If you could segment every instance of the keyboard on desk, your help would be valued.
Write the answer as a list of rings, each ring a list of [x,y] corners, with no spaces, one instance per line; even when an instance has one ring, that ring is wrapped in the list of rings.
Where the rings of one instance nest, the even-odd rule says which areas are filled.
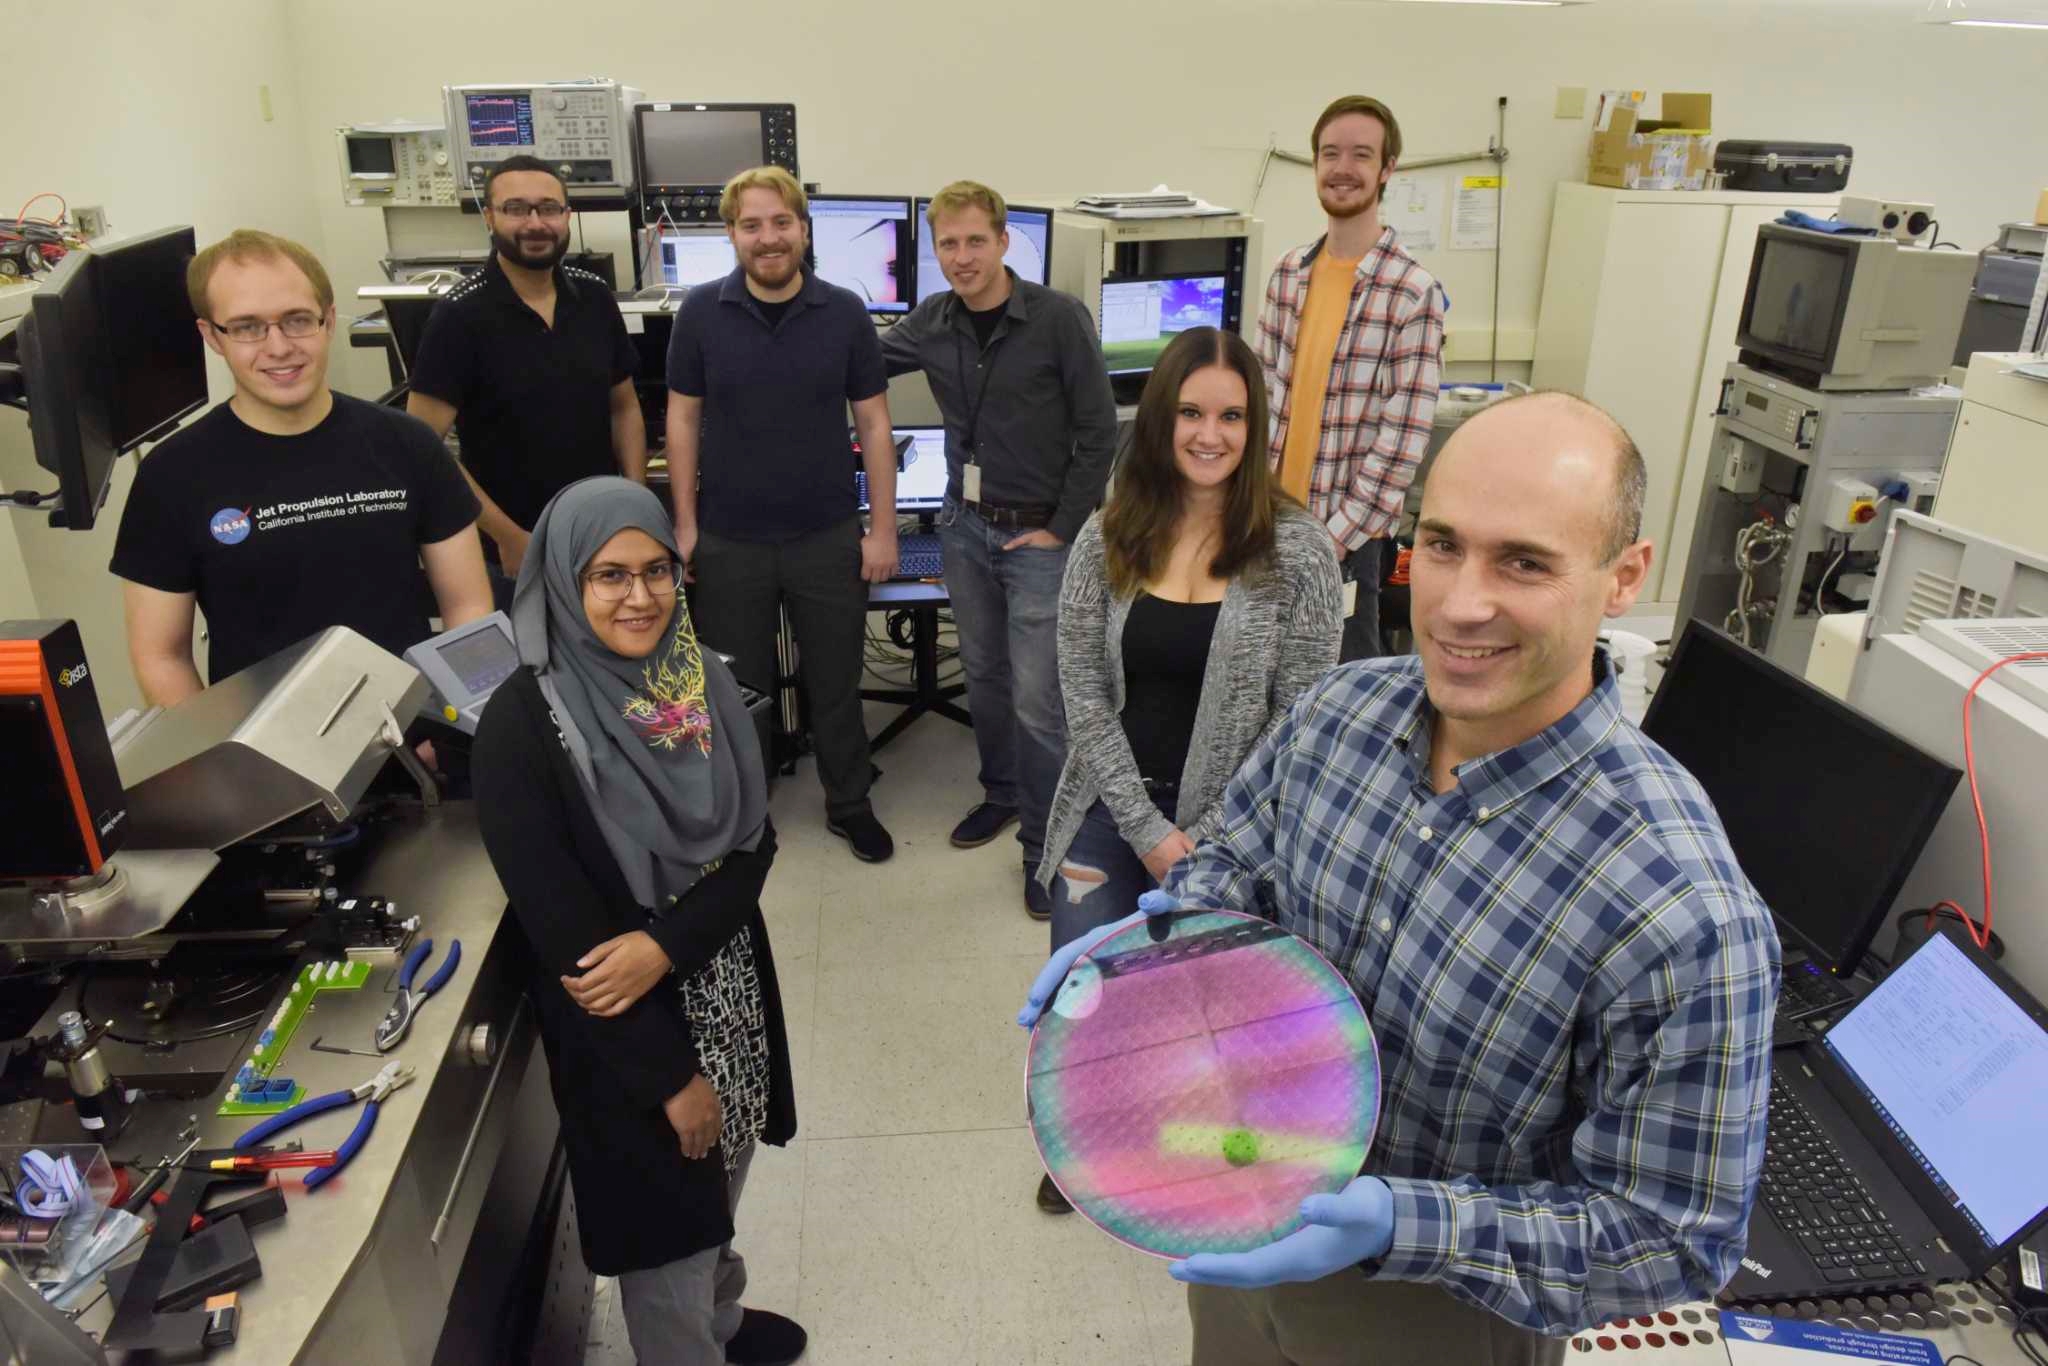
[[[899,560],[893,578],[900,580],[935,580],[943,577],[942,553],[938,534],[926,532],[898,534]]]
[[[1929,1269],[1908,1247],[1900,1232],[1799,1097],[1780,1080],[1773,1079],[1770,1094],[1767,1147],[1758,1196],[1780,1228],[1797,1239],[1827,1284],[1907,1282],[1928,1277]]]
[[[1803,960],[1784,967],[1776,1015],[1782,1021],[1797,1021],[1855,1002],[1858,993],[1810,960]]]

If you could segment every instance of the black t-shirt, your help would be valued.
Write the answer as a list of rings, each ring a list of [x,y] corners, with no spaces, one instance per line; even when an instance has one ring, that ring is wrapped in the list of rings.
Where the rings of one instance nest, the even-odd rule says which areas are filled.
[[[434,307],[409,377],[412,388],[454,406],[462,459],[485,493],[521,527],[530,530],[553,494],[584,477],[619,473],[611,435],[610,394],[616,385],[637,375],[640,361],[617,304],[599,276],[571,268],[557,268],[554,324],[551,329],[517,294],[494,254],[487,265]]]
[[[1000,320],[1008,313],[1008,300],[988,310],[966,310],[980,349],[986,350]]]
[[[849,404],[881,395],[888,387],[879,342],[863,301],[851,291],[808,275],[778,324],[770,322],[747,288],[743,271],[735,268],[722,282],[689,290],[676,315],[667,362],[668,386],[676,392],[703,399],[697,517],[704,532],[758,542],[787,541],[855,517],[858,507],[848,446]]]
[[[754,305],[760,312],[772,331],[789,311],[795,297],[789,299],[774,301],[761,300],[757,298],[753,300]]]
[[[429,635],[433,601],[418,561],[418,546],[446,540],[474,522],[479,506],[446,449],[426,425],[403,413],[336,393],[331,414],[309,433],[275,437],[246,426],[225,402],[164,442],[141,461],[120,524],[110,569],[119,577],[169,593],[194,592],[210,633],[209,681],[218,681],[329,626],[345,625],[396,654]]]
[[[1120,717],[1141,777],[1156,782],[1178,786],[1186,764],[1212,639],[1221,603],[1175,603],[1141,593],[1131,607],[1121,640],[1126,702]]]

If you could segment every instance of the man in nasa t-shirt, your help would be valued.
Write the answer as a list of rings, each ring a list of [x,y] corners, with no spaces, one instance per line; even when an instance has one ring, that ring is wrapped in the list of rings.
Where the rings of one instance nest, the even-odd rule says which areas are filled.
[[[431,634],[431,615],[453,627],[489,614],[492,600],[475,523],[480,507],[442,444],[427,426],[401,412],[331,392],[325,379],[335,320],[332,289],[324,270],[304,247],[269,234],[242,230],[197,254],[188,273],[188,291],[206,343],[226,360],[235,380],[234,396],[158,446],[141,463],[119,527],[111,568],[123,580],[129,654],[148,702],[170,706],[203,688],[192,654],[195,613],[204,613],[210,634],[209,681],[219,681],[329,626],[347,626],[395,654]]]

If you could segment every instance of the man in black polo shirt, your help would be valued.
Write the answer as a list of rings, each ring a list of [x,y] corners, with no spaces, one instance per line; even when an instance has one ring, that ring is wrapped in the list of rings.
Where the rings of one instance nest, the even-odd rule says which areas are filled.
[[[678,546],[695,576],[691,605],[701,639],[738,657],[737,675],[761,688],[774,686],[778,607],[786,607],[794,630],[830,831],[846,839],[857,857],[874,863],[890,857],[894,843],[867,799],[872,770],[859,693],[869,584],[886,581],[897,565],[894,451],[881,352],[864,305],[857,295],[803,273],[807,196],[788,173],[772,167],[743,172],[724,187],[720,210],[741,264],[724,282],[691,290],[677,313],[667,364],[666,448],[675,506]],[[873,527],[863,536],[846,433],[849,402],[863,452]]]
[[[1100,500],[1113,461],[1117,431],[1115,405],[1094,324],[1082,302],[1020,278],[1003,263],[1008,243],[1005,200],[985,185],[961,180],[934,195],[926,215],[935,254],[953,289],[927,299],[881,339],[888,372],[924,371],[947,426],[948,498],[940,520],[945,577],[957,625],[984,797],[952,831],[951,843],[965,849],[988,843],[1014,818],[1023,855],[1025,907],[1034,918],[1050,919],[1051,903],[1034,876],[1042,855],[1045,824],[1066,751],[1057,654],[1058,603],[1068,546]]]
[[[489,614],[491,597],[474,523],[478,506],[433,433],[405,414],[330,391],[325,378],[335,322],[332,286],[321,264],[301,245],[266,233],[242,230],[198,253],[187,271],[188,293],[206,343],[226,361],[236,385],[232,397],[157,446],[140,464],[118,530],[111,570],[123,580],[130,658],[147,702],[170,706],[203,689],[193,655],[195,614],[204,613],[210,636],[208,681],[219,681],[329,626],[347,626],[396,654],[429,635],[435,610],[450,628]]]
[[[529,533],[550,497],[585,476],[615,474],[642,481],[646,462],[646,430],[634,383],[639,361],[616,302],[600,276],[559,265],[569,246],[571,222],[564,184],[544,162],[523,154],[497,164],[486,183],[484,216],[495,250],[485,269],[454,289],[433,311],[412,369],[407,410],[444,436],[453,425],[460,439],[462,465],[483,507],[480,523],[502,573],[497,589],[504,594],[523,560]]]

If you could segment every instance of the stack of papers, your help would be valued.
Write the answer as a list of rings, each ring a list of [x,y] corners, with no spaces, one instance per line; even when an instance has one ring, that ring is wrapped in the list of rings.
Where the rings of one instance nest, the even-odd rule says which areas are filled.
[[[1211,204],[1196,197],[1173,191],[1162,185],[1149,192],[1135,193],[1110,193],[1079,196],[1073,206],[1078,211],[1105,217],[1125,219],[1221,215],[1235,211]]]

